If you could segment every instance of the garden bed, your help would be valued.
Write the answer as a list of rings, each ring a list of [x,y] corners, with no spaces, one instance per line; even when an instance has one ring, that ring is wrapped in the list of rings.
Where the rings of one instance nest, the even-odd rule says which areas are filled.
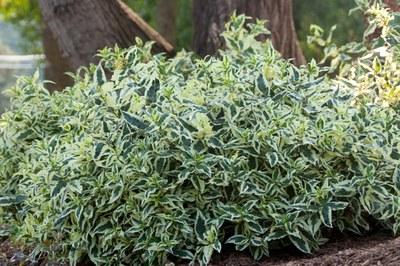
[[[304,255],[295,250],[288,250],[279,254],[271,254],[272,256],[263,260],[259,263],[254,262],[251,257],[244,254],[231,253],[222,257],[219,262],[215,262],[211,265],[218,266],[226,265],[235,266],[241,266],[258,265],[262,266],[277,265],[293,266],[318,265],[399,265],[400,259],[400,238],[395,239],[391,237],[383,235],[377,235],[368,237],[360,237],[341,239],[328,243],[313,255]]]
[[[277,265],[295,266],[299,265],[381,265],[398,265],[400,261],[400,238],[394,238],[387,235],[373,235],[375,236],[364,237],[342,238],[331,242],[324,246],[313,255],[304,255],[295,250],[290,249],[277,253],[272,253],[270,257],[265,259],[258,263],[245,253],[228,252],[216,257],[210,265],[217,266],[241,266],[258,265],[262,266]],[[0,265],[21,265],[24,257],[24,253],[20,248],[12,246],[9,241],[3,241],[0,245]],[[62,265],[60,264],[53,264],[46,262],[42,265]]]

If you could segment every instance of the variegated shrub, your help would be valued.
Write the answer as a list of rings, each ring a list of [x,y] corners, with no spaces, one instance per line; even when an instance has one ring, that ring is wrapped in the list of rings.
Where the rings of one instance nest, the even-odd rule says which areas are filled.
[[[101,51],[102,63],[76,75],[75,85],[60,93],[49,94],[35,78],[23,78],[13,90],[12,108],[2,118],[0,145],[0,214],[4,223],[15,224],[8,233],[34,247],[33,258],[42,254],[75,264],[86,257],[98,265],[159,265],[169,260],[183,259],[207,265],[213,253],[220,252],[223,245],[233,245],[239,250],[248,249],[257,260],[267,255],[270,247],[292,245],[309,254],[327,240],[331,228],[361,233],[367,231],[371,220],[398,233],[400,222],[400,121],[395,110],[372,101],[360,100],[351,83],[333,81],[314,63],[298,68],[280,57],[270,44],[257,42],[254,37],[265,32],[263,22],[244,28],[245,16],[236,16],[228,25],[224,36],[227,46],[218,57],[196,58],[191,53],[181,52],[172,59],[150,54],[151,44],[141,44],[126,50],[108,49]]]

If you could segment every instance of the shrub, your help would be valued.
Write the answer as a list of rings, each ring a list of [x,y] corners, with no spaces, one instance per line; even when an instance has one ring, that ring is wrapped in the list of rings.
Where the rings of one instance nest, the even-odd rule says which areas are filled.
[[[400,74],[398,70],[400,51],[400,13],[391,13],[387,10],[383,9],[378,6],[374,7],[366,10],[366,14],[369,15],[369,27],[366,31],[367,39],[370,32],[381,32],[380,38],[373,39],[369,45],[372,48],[364,54],[355,64],[353,64],[349,71],[343,75],[346,83],[351,83],[359,95],[358,99],[367,102],[373,101],[383,106],[390,106],[399,113],[400,87]]]
[[[23,78],[12,91],[14,95],[11,110],[3,115],[0,142],[0,214],[14,223],[13,236],[35,247],[33,257],[43,254],[75,264],[86,256],[96,264],[160,264],[169,259],[180,258],[207,264],[214,251],[220,252],[223,243],[234,245],[237,250],[248,249],[257,260],[268,253],[268,249],[292,244],[307,254],[325,242],[331,228],[361,233],[367,231],[370,219],[398,233],[400,212],[400,173],[398,166],[400,155],[399,120],[396,112],[372,101],[360,100],[351,83],[332,80],[313,62],[299,69],[280,57],[270,44],[257,42],[254,37],[265,32],[261,22],[244,28],[245,16],[236,16],[228,25],[224,36],[227,48],[218,57],[196,58],[190,53],[182,52],[170,60],[161,55],[151,56],[151,44],[141,44],[126,50],[106,49],[101,52],[101,64],[82,70],[75,77],[75,85],[61,93],[49,94],[35,78]]]

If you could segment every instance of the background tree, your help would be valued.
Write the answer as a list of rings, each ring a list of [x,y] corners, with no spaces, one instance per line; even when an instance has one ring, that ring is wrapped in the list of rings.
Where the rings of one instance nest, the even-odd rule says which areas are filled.
[[[76,69],[95,61],[94,54],[100,49],[107,46],[111,47],[117,44],[121,47],[128,47],[135,43],[135,38],[139,37],[145,41],[150,40],[155,41],[154,52],[165,52],[169,53],[173,51],[173,47],[159,34],[153,29],[124,3],[119,0],[112,1],[104,0],[91,1],[87,0],[78,1],[64,0],[53,1],[39,0],[39,4],[41,9],[44,22],[57,41],[63,57],[68,61],[72,68]]]
[[[114,1],[105,0],[91,1],[86,0],[80,1],[61,0],[55,1],[39,0],[39,3],[47,35],[44,39],[44,49],[50,64],[57,67],[51,70],[50,77],[58,83],[60,88],[65,87],[67,82],[63,74],[67,70],[75,70],[81,66],[85,66],[96,61],[95,55],[99,49],[108,46],[113,46],[117,44],[121,47],[129,47],[135,43],[135,38],[138,37],[146,41],[151,40],[156,42],[154,48],[155,52],[164,52],[171,53],[174,49],[164,38],[153,29],[124,3],[118,0]],[[56,45],[48,45],[49,42]]]
[[[0,18],[17,25],[26,40],[23,44],[23,50],[30,53],[44,51],[48,59],[45,78],[57,81],[62,88],[66,83],[56,74],[75,69],[67,64],[68,59],[59,50],[57,39],[42,20],[37,0],[0,0]],[[218,36],[214,34],[223,30],[223,25],[221,17],[216,16],[213,24],[210,18],[205,17],[203,21],[208,23],[212,31],[208,33],[197,24],[197,19],[202,19],[201,16],[195,16],[196,27],[193,26],[192,13],[192,0],[123,0],[127,5],[135,10],[139,16],[151,26],[160,32],[168,40],[176,44],[177,50],[182,48],[191,49],[193,31],[195,27],[197,35],[202,31],[210,36],[217,36],[214,40],[218,43]],[[349,41],[360,40],[364,26],[360,12],[354,16],[348,16],[348,10],[354,7],[354,2],[346,0],[325,1],[315,0],[306,1],[293,1],[294,9],[294,22],[300,41],[301,47],[307,58],[318,57],[321,51],[314,47],[308,45],[306,41],[310,24],[319,24],[325,29],[329,29],[333,24],[338,23],[338,30],[334,33],[333,43],[343,44]],[[209,14],[222,11],[228,14],[230,9],[236,5],[240,11],[260,18],[272,20],[267,26],[273,31],[272,40],[275,46],[287,57],[295,57],[298,48],[297,41],[293,41],[295,35],[293,21],[288,15],[286,20],[280,19],[279,10],[267,5],[284,6],[288,0],[277,1],[273,0],[220,0],[216,1],[206,0],[196,0],[193,13],[197,12],[208,7],[211,8],[217,4],[222,8],[215,10],[208,9]],[[394,9],[398,10],[397,0],[382,0]],[[73,2],[84,2],[89,1],[54,0],[49,2],[59,4]],[[205,49],[200,44],[208,39],[197,37],[198,46],[196,50]],[[289,34],[290,40],[277,28],[293,29],[285,32]],[[268,13],[276,16],[276,20],[267,17]],[[107,15],[100,24],[111,20]],[[82,23],[77,23],[80,25],[74,30],[81,31],[80,27]],[[97,51],[92,51],[92,58]],[[227,6],[225,2],[233,2]],[[92,22],[95,18],[88,17]],[[82,48],[87,49],[86,43]],[[289,52],[281,51],[286,48]],[[273,23],[278,27],[274,29]],[[90,40],[94,42],[97,37]],[[58,12],[63,11],[63,9],[58,9]],[[90,2],[102,2],[102,0]],[[266,13],[265,8],[269,8]],[[93,14],[92,10],[88,13]]]
[[[299,45],[293,19],[293,7],[292,0],[282,0],[278,1],[264,0],[194,0],[193,12],[194,24],[194,36],[193,47],[196,52],[201,55],[213,54],[224,45],[220,35],[224,29],[224,25],[235,10],[240,14],[243,13],[254,18],[268,20],[267,27],[270,29],[272,42],[277,50],[286,58],[293,58],[295,63],[299,65],[305,63],[305,59]]]
[[[178,8],[178,0],[163,0],[161,1],[157,1],[157,5],[156,9],[157,9],[156,15],[157,15],[156,19],[157,27],[158,32],[168,40],[172,45],[176,45],[176,23]]]
[[[396,0],[383,0],[384,3],[392,10],[397,12],[400,11],[400,7],[398,1]]]

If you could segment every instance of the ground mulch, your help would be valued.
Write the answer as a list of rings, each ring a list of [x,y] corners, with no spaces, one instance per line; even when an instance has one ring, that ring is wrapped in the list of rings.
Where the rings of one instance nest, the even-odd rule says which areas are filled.
[[[400,238],[395,238],[381,235],[382,236],[359,237],[348,239],[341,239],[327,244],[322,247],[312,255],[299,254],[297,251],[293,250],[276,254],[271,254],[272,256],[259,262],[254,262],[251,257],[245,254],[232,253],[221,257],[218,261],[213,263],[212,266],[301,266],[333,266],[342,265],[367,266],[371,265],[394,266],[400,266]]]
[[[284,251],[272,252],[270,257],[256,263],[248,254],[231,251],[226,252],[221,255],[214,258],[211,266],[302,266],[354,265],[367,266],[371,265],[394,266],[400,266],[400,238],[395,238],[385,235],[376,235],[367,237],[355,237],[335,240],[325,245],[319,250],[312,255],[305,255],[298,252],[294,249],[288,249]],[[25,258],[23,249],[13,246],[7,239],[0,242],[0,266],[25,265],[36,265],[34,264],[24,263]],[[41,265],[57,265],[48,262]]]
[[[22,249],[24,248],[13,246],[10,241],[6,240],[1,241],[0,239],[0,264],[1,266],[6,265],[21,265],[21,263],[25,260],[26,254],[25,256],[26,251]]]

